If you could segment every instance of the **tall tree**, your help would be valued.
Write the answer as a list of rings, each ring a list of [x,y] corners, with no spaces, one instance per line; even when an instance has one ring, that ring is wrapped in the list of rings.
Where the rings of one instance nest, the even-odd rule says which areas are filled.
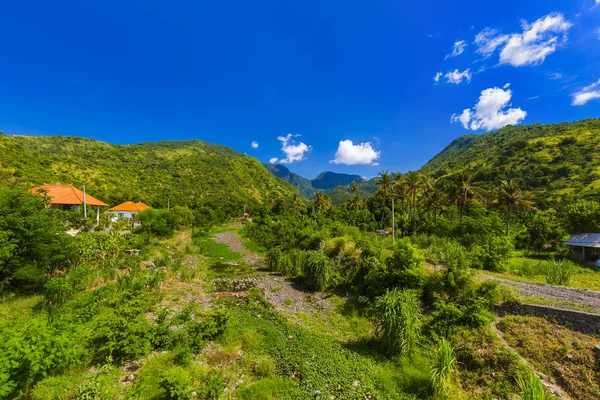
[[[472,177],[465,171],[458,171],[448,177],[449,184],[447,187],[447,193],[449,201],[457,205],[459,212],[459,220],[462,220],[462,218],[465,208],[474,201],[477,194],[478,188],[472,185],[471,181]]]
[[[314,207],[316,211],[326,211],[330,209],[331,207],[331,201],[329,196],[325,193],[321,191],[319,191],[315,193],[313,203]]]
[[[384,207],[382,213],[381,223],[383,229],[383,223],[385,211],[385,207],[387,203],[387,199],[391,197],[394,181],[393,176],[389,173],[389,169],[381,172],[379,176],[376,180],[376,182],[379,186],[378,192],[383,196],[384,200]]]
[[[503,180],[498,188],[498,202],[505,208],[506,222],[506,236],[509,236],[511,217],[514,212],[519,212],[523,213],[535,209],[533,206],[533,202],[525,199],[521,190],[517,184],[511,180],[507,181]]]
[[[417,199],[421,190],[424,179],[423,175],[417,171],[409,171],[405,176],[405,180],[408,192],[410,202],[410,206],[409,210],[412,223],[414,229],[414,223],[416,215],[416,209]]]

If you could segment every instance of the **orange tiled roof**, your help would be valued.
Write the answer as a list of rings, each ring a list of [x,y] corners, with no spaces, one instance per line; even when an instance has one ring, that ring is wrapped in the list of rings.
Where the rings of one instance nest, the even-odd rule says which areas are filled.
[[[84,193],[79,189],[71,185],[51,184],[45,184],[31,189],[33,194],[41,194],[41,192],[45,192],[51,200],[50,204],[67,205],[82,205],[84,202]],[[91,206],[107,206],[109,205],[86,193],[85,195],[87,204]]]
[[[142,211],[150,207],[141,202],[136,203],[132,201],[127,201],[109,209],[109,211]]]

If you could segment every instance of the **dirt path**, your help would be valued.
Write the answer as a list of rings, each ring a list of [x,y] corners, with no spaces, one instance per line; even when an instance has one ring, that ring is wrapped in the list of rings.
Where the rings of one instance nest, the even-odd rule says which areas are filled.
[[[506,340],[502,331],[499,330],[494,322],[491,322],[491,329],[497,336],[504,346],[511,350],[519,359],[522,363],[528,366],[540,379],[542,383],[546,388],[552,394],[560,399],[570,400],[572,398],[567,395],[565,391],[556,384],[546,375],[537,370],[530,362],[523,357],[514,349],[510,345]]]
[[[296,314],[300,312],[311,314],[320,311],[333,309],[323,293],[308,291],[303,287],[289,280],[277,273],[260,270],[264,265],[264,257],[253,253],[244,247],[243,243],[235,233],[230,231],[214,234],[213,239],[215,242],[224,244],[228,246],[230,250],[242,254],[244,262],[257,268],[258,272],[258,276],[256,279],[256,286],[263,290],[265,296],[278,311],[286,312]]]
[[[476,276],[481,279],[486,279],[495,280],[504,285],[514,287],[516,291],[522,295],[543,297],[550,300],[561,302],[567,302],[585,305],[599,312],[600,312],[600,292],[593,291],[585,289],[581,289],[557,286],[536,284],[514,281],[479,272]]]

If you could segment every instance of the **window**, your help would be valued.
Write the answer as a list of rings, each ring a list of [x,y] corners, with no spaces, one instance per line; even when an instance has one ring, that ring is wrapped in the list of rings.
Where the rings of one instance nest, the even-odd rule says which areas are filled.
[[[125,216],[125,214],[123,213],[118,213],[118,218],[124,218]]]

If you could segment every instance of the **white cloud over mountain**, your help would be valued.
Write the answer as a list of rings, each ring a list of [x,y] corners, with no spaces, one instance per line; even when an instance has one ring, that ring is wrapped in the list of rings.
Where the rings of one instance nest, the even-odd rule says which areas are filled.
[[[287,157],[279,159],[275,157],[270,159],[269,163],[277,163],[288,164],[305,159],[305,154],[311,150],[311,146],[307,146],[303,141],[298,143],[292,138],[302,136],[297,134],[293,136],[291,133],[285,136],[279,136],[277,139],[282,142],[282,150]]]
[[[520,108],[507,108],[511,106],[510,101],[512,97],[512,91],[508,88],[510,84],[506,84],[503,88],[496,87],[483,90],[478,101],[472,109],[466,109],[460,114],[454,114],[451,118],[451,122],[461,122],[465,129],[478,130],[483,129],[487,131],[501,128],[507,125],[514,125],[519,123],[526,117],[527,113]]]
[[[334,160],[329,163],[349,165],[365,165],[369,164],[376,165],[375,161],[379,159],[381,153],[374,150],[370,142],[361,143],[356,145],[350,140],[341,140],[339,144]]]

